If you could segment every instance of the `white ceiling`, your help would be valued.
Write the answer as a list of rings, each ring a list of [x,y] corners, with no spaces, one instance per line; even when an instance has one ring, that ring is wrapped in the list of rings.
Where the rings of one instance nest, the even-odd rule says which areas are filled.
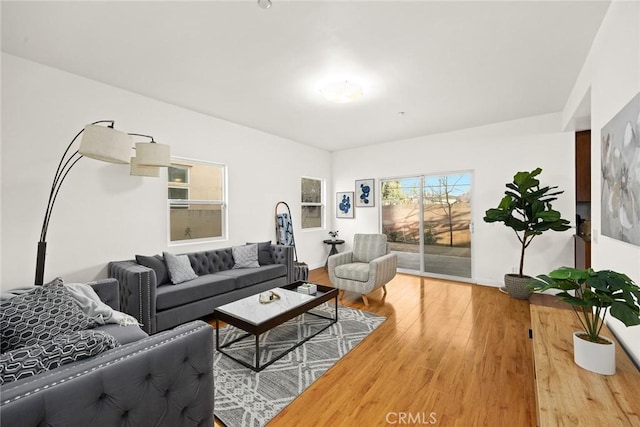
[[[588,1],[439,1],[275,1],[269,10],[259,8],[254,0],[228,1],[112,2],[2,2],[2,51],[199,112],[332,151],[561,111],[610,2]],[[349,104],[329,104],[317,93],[322,82],[345,79],[358,82],[364,87],[364,98]]]

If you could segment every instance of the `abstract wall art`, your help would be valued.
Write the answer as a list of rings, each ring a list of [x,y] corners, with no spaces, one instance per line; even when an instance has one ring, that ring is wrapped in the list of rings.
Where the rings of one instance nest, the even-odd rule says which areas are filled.
[[[354,192],[336,192],[336,218],[354,218]]]
[[[609,237],[640,246],[640,92],[631,101],[601,129],[601,224],[602,234]]]
[[[355,207],[375,207],[375,195],[374,191],[375,181],[374,179],[364,179],[360,180],[355,180]]]

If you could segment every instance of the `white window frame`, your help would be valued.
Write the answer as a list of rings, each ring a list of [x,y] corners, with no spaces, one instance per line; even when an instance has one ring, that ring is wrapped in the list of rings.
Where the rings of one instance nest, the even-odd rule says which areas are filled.
[[[169,183],[168,188],[171,189],[182,189],[186,190],[187,194],[187,198],[185,199],[167,199],[170,203],[170,205],[177,206],[183,206],[188,207],[190,200],[190,188],[186,187],[180,187],[176,186],[171,183]],[[180,201],[181,200],[184,202],[180,203]]]
[[[177,157],[171,157],[171,163],[194,163],[207,164],[222,167],[222,200],[214,200],[168,199],[167,193],[167,241],[168,246],[177,246],[199,244],[210,242],[224,241],[228,240],[228,168],[226,164],[206,160]],[[171,240],[171,206],[206,205],[217,205],[221,206],[222,221],[221,228],[221,236],[180,240]],[[176,183],[169,182],[167,176],[167,188],[186,188],[174,185]],[[191,180],[190,171],[187,172],[188,181],[187,185],[191,185]],[[189,198],[192,192],[188,189]]]
[[[301,217],[300,226],[302,231],[308,231],[321,230],[325,228],[326,224],[326,183],[324,179],[315,177],[305,176],[301,176],[300,181],[300,191],[299,193],[301,197],[300,201],[301,211],[300,213]],[[320,187],[321,191],[320,202],[318,203],[302,202],[302,191],[303,179],[315,180],[320,182]],[[320,208],[320,215],[321,223],[319,227],[306,227],[305,229],[302,219],[302,208],[307,206],[316,206]]]

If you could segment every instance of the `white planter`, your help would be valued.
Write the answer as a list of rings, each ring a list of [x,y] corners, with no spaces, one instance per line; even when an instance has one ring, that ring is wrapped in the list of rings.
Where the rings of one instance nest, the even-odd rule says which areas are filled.
[[[615,343],[604,337],[600,337],[609,342],[609,344],[603,344],[595,343],[579,338],[578,335],[584,332],[574,332],[573,336],[574,350],[574,362],[579,366],[589,371],[604,375],[614,375],[616,371],[615,356]]]

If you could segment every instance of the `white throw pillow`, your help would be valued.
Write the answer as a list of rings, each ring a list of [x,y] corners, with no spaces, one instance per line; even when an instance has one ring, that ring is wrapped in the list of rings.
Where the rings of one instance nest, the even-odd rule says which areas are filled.
[[[233,269],[246,268],[251,268],[260,267],[258,260],[258,244],[250,244],[248,245],[232,247],[232,251],[235,264],[234,265]]]

